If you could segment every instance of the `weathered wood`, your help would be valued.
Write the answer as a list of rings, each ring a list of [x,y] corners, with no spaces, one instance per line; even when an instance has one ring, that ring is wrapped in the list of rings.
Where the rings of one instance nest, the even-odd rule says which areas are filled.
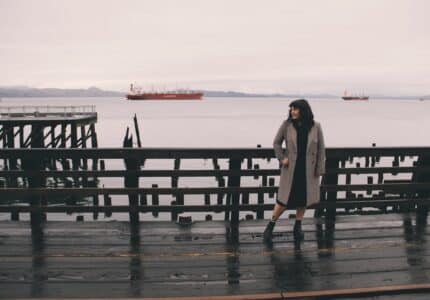
[[[98,146],[97,134],[95,129],[95,125],[93,122],[89,127],[89,133],[91,141],[91,147],[93,148],[97,148]],[[97,172],[99,159],[92,159],[92,171],[93,171]],[[99,205],[99,195],[93,195],[93,203],[94,207]],[[93,186],[95,187],[98,182],[98,174],[93,174],[88,176],[93,176]],[[93,216],[94,219],[98,219],[98,215],[96,211],[95,213],[94,211]]]
[[[133,119],[137,142],[138,147],[141,148],[142,146],[142,144],[140,136],[140,132],[138,124],[137,115],[135,114]]]
[[[139,222],[139,213],[138,209],[139,202],[138,204],[139,193],[128,193],[129,203],[129,217],[131,223],[136,224]],[[139,179],[136,175],[128,174],[124,178],[124,186],[127,188],[134,188],[138,187]],[[136,170],[140,168],[138,161],[134,159],[126,158],[128,159],[124,159],[125,166],[127,170]],[[126,133],[124,137],[123,144],[123,148],[133,148],[133,139],[131,134],[129,137],[129,128],[127,127]]]
[[[63,170],[59,171],[53,170],[47,170],[33,171],[34,173],[38,172],[42,176],[47,177],[64,175],[62,176],[87,176],[110,177],[122,177],[128,174],[145,177],[170,177],[174,176],[181,177],[202,177],[225,176],[231,175],[238,176],[274,176],[279,175],[279,169],[240,170],[228,170],[230,169],[219,170],[141,170],[95,170]],[[427,174],[430,172],[430,167],[423,167],[417,166],[415,167],[381,168],[361,168],[357,169],[353,168],[341,169],[328,169],[326,174],[339,174],[337,175],[357,173],[358,174],[379,174],[395,172],[400,173]],[[29,176],[34,175],[31,171],[17,170],[0,170],[0,176],[16,177]],[[378,183],[382,185],[382,180],[378,179]]]
[[[152,207],[160,206],[159,205],[159,200],[158,193],[156,194],[152,194]],[[156,217],[158,216],[158,210],[153,210],[152,213],[153,216]],[[158,185],[156,184],[152,184],[152,188],[155,189],[159,188],[158,187]],[[178,209],[174,207],[174,204],[172,207],[172,211],[174,212],[178,210]],[[172,212],[172,218],[174,217]],[[174,219],[176,220],[176,216]],[[143,194],[142,192],[141,195]],[[149,208],[148,206],[147,208]]]
[[[173,222],[142,222],[143,226],[130,228],[130,222],[47,222],[39,239],[33,240],[27,222],[0,221],[0,298],[70,298],[183,297],[209,300],[209,296],[221,299],[259,297],[304,297],[322,299],[332,298],[393,295],[402,294],[406,296],[421,292],[428,292],[428,277],[430,273],[430,259],[429,234],[425,228],[414,222],[415,215],[390,214],[373,217],[338,217],[336,235],[332,237],[331,247],[326,247],[325,234],[318,234],[318,224],[325,219],[304,219],[305,241],[300,249],[296,249],[291,235],[294,220],[281,219],[275,230],[273,248],[267,248],[261,239],[266,220],[241,221],[239,225],[241,233],[235,243],[225,239],[225,233],[230,224],[222,221],[196,222],[189,226],[183,227]]]
[[[36,195],[55,197],[67,195],[72,196],[123,195],[144,197],[150,194],[156,203],[160,195],[170,195],[176,198],[171,210],[173,220],[178,213],[186,211],[175,206],[185,203],[184,197],[188,195],[201,195],[207,197],[216,193],[218,205],[209,207],[207,211],[225,211],[226,220],[236,221],[240,209],[252,209],[261,218],[266,208],[265,202],[273,197],[277,189],[274,176],[279,176],[279,169],[240,170],[241,160],[246,159],[248,163],[254,159],[260,158],[271,159],[274,155],[272,149],[173,149],[161,148],[121,149],[52,149],[46,150],[36,149],[26,152],[21,149],[10,152],[9,149],[0,150],[0,156],[5,153],[9,155],[7,159],[13,158],[26,159],[29,153],[38,154],[47,159],[58,159],[75,161],[89,158],[98,159],[105,157],[118,158],[136,162],[136,167],[122,170],[95,171],[75,170],[60,172],[39,170],[27,171],[0,171],[0,175],[10,178],[15,177],[38,176],[42,178],[59,176],[76,178],[82,178],[90,175],[111,177],[134,178],[133,187],[120,188],[44,189],[27,189],[23,190],[7,188],[0,190],[0,195],[10,197]],[[428,164],[416,164],[412,166],[400,166],[405,160],[405,155],[415,155],[410,160],[428,155],[430,147],[401,148],[363,148],[327,149],[327,174],[323,177],[322,192],[322,203],[317,208],[317,217],[325,212],[332,216],[338,213],[369,213],[361,208],[376,208],[382,213],[399,211],[400,209],[413,210],[424,210],[428,198],[422,196],[429,192],[429,179],[421,180],[397,179],[393,182],[383,176],[394,173],[409,173],[426,176],[430,170]],[[214,170],[179,170],[179,161],[184,158],[207,158],[207,155],[214,155],[210,157],[214,163]],[[138,170],[145,155],[158,159],[173,158],[175,162],[174,170]],[[210,186],[202,187],[176,187],[179,177],[216,177],[219,187]],[[138,178],[164,176],[171,178],[173,187],[154,188],[138,188]],[[233,181],[239,182],[243,176],[262,176],[264,186],[256,186],[238,187]],[[395,162],[394,167],[373,167],[380,158],[388,155]],[[351,184],[351,175],[359,175],[363,177],[367,174],[371,175],[367,184]],[[228,156],[230,163],[229,169],[221,170],[217,160]],[[156,204],[150,209],[156,216],[158,211],[164,211],[166,207],[160,207]],[[247,206],[246,203],[252,198],[258,197],[257,206]],[[339,184],[339,175],[347,175],[345,184]],[[205,204],[200,207],[194,206],[191,210],[200,210],[209,205]],[[224,176],[229,177],[228,187],[224,187]],[[223,195],[227,196],[226,206],[223,206]],[[72,147],[76,142],[72,134],[71,138]],[[243,205],[235,206],[242,197]],[[238,162],[236,167],[232,168],[232,162]],[[377,184],[373,179],[377,174],[378,178]],[[74,209],[72,202],[67,206]],[[18,152],[23,156],[14,156]],[[363,162],[366,167],[359,167]]]
[[[76,111],[76,107],[44,106],[46,107],[36,106],[16,106],[12,107],[4,107],[4,109],[9,109],[11,112],[0,112],[0,126],[23,126],[31,124],[48,127],[56,124],[60,124],[66,122],[83,122],[92,123],[97,121],[97,114],[94,110],[94,107],[87,107],[89,111]],[[44,110],[43,112],[38,110]]]
[[[5,129],[6,137],[6,145],[4,145],[8,148],[14,148],[15,146],[15,140],[14,127],[9,126],[5,126],[4,131]],[[12,158],[8,160],[6,165],[7,165],[9,170],[17,170],[17,160],[16,158]],[[13,187],[17,187],[17,182],[16,178],[11,177],[7,177],[7,186]]]
[[[16,149],[12,150],[8,149],[0,149],[0,158],[21,157],[30,156],[37,151],[41,151],[47,157],[66,157],[71,158],[84,155],[89,158],[117,158],[122,159],[125,157],[135,158],[144,157],[148,159],[153,158],[161,159],[166,158],[173,159],[177,157],[185,159],[226,158],[224,159],[235,158],[245,158],[249,157],[258,158],[274,158],[273,149],[269,148],[250,149],[234,148],[136,148],[132,149],[112,148],[100,148],[98,149],[30,149]],[[405,156],[418,156],[428,154],[430,148],[426,147],[380,147],[376,148],[330,148],[326,150],[327,158],[337,158],[341,160],[351,156],[359,157],[374,156],[394,156],[401,152]]]
[[[230,170],[226,169],[224,170],[105,170],[107,171],[99,170],[64,170],[60,171],[50,170],[43,170],[39,171],[41,176],[47,177],[64,175],[62,176],[87,176],[110,177],[122,177],[129,174],[144,177],[202,177],[225,176],[231,175],[236,176],[268,175],[279,175],[279,169],[251,170]],[[16,170],[0,170],[0,176],[17,177],[33,175],[30,171]]]
[[[230,201],[227,206],[230,206],[229,214],[230,214],[228,219],[230,220],[232,238],[236,240],[238,232],[239,214],[239,209],[240,193],[234,192],[230,194]],[[228,181],[228,188],[235,187],[240,187],[240,182],[241,176],[229,176]],[[229,170],[239,170],[241,167],[241,160],[237,159],[230,159],[229,164]]]
[[[19,126],[19,144],[21,148],[24,147],[24,125],[20,125],[22,126]]]
[[[29,194],[28,199],[29,203],[33,210],[30,215],[31,217],[31,227],[33,233],[38,234],[40,230],[42,221],[45,219],[44,214],[40,209],[43,204],[41,195],[33,195]],[[30,135],[31,139],[31,148],[44,148],[43,131],[43,127],[33,124],[31,127],[31,131]],[[44,157],[40,155],[35,155],[31,158],[22,159],[22,169],[29,169],[34,171],[42,169],[44,165]],[[39,188],[45,186],[45,179],[37,175],[26,178],[28,181],[29,188]]]
[[[158,205],[158,196],[154,195],[152,200],[154,204],[150,206],[140,206],[130,207],[130,205],[116,205],[112,206],[110,197],[105,194],[105,206],[84,206],[70,205],[39,207],[35,208],[28,206],[0,205],[0,212],[31,212],[35,211],[52,212],[105,212],[110,214],[112,212],[129,212],[133,211],[146,212],[151,212],[155,217],[160,212],[170,212],[176,214],[183,212],[210,212],[231,211],[231,204],[219,205],[185,205],[174,203],[170,205]],[[414,204],[423,205],[429,205],[430,199],[415,199],[411,202],[410,198],[401,200],[379,201],[366,201],[342,203],[341,204],[333,203],[322,203],[314,208],[347,208],[364,207],[369,207],[382,208],[388,205]],[[272,210],[275,204],[241,204],[237,206],[237,211],[250,211],[254,212],[260,210]],[[136,194],[135,192],[130,194]]]
[[[98,144],[97,135],[95,128],[95,124],[93,123],[91,124],[90,125],[90,129],[91,147],[94,148],[98,148]],[[96,170],[97,170],[98,160],[99,159],[95,158],[94,157],[92,165],[94,167],[91,169]]]
[[[258,206],[259,204],[261,208],[257,210],[257,214],[256,215],[257,219],[264,219],[264,207],[263,209],[264,201],[264,193],[260,192],[259,194],[258,192]]]
[[[412,182],[429,182],[430,180],[430,171],[424,172],[418,172],[414,171],[412,178]],[[427,218],[429,209],[429,205],[428,204],[424,204],[422,205],[418,205],[417,210],[419,213],[419,217],[417,221],[420,222],[426,223]],[[430,154],[426,154],[428,155],[420,155],[416,163],[415,167],[418,168],[422,169],[430,166]],[[418,195],[421,199],[422,198],[430,197],[430,189],[428,190],[424,190],[418,191]]]
[[[322,190],[321,201],[325,201],[329,203],[334,203],[337,198],[338,174],[329,174],[323,177],[323,184],[327,186],[328,185],[334,186],[337,188],[331,191],[327,190]],[[340,163],[339,159],[333,158],[328,158],[326,163],[326,167],[334,169],[339,167],[339,163]],[[326,209],[326,214],[329,220],[333,223],[335,222],[336,210],[334,206]],[[321,215],[322,211],[320,210],[316,210],[317,215]],[[349,187],[351,185],[346,185]]]
[[[105,194],[110,194],[125,195],[136,192],[144,194],[153,194],[166,195],[179,193],[188,194],[203,194],[208,193],[212,194],[221,193],[239,193],[243,192],[250,193],[266,192],[264,193],[276,192],[277,187],[238,187],[232,186],[230,187],[205,187],[155,188],[63,188],[59,189],[45,188],[32,188],[28,189],[18,188],[8,188],[0,189],[0,195],[28,195],[32,194],[45,195],[62,195],[70,193],[76,195]],[[426,191],[429,189],[429,183],[418,183],[383,184],[381,185],[377,184],[370,186],[376,190],[387,190],[403,192]],[[342,191],[360,191],[370,187],[367,185],[324,185],[322,189],[329,192]],[[384,196],[379,199],[402,199],[399,197],[392,197]],[[363,198],[363,201],[368,201],[377,198]],[[338,202],[342,202],[344,198],[338,198]],[[354,199],[357,203],[361,200]],[[415,199],[411,199],[413,202]]]
[[[80,128],[81,144],[80,144],[82,149],[88,148],[87,147],[87,136],[85,126],[85,124],[81,124]],[[88,168],[88,159],[84,157],[81,159],[82,163],[81,166],[82,170],[87,170]],[[88,177],[86,176],[82,176],[81,178],[83,187],[88,187]]]
[[[344,297],[363,297],[372,296],[372,297],[384,295],[393,295],[419,293],[430,292],[430,284],[425,283],[421,284],[412,284],[376,287],[327,290],[308,292],[286,292],[262,294],[240,295],[229,296],[185,297],[167,297],[145,298],[148,300],[183,300],[187,299],[212,300],[270,300],[293,299],[329,299]]]

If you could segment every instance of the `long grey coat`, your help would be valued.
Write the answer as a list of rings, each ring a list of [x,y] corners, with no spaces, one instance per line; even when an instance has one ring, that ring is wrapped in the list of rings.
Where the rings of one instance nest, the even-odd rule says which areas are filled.
[[[297,156],[297,132],[291,121],[285,120],[280,127],[275,137],[273,144],[276,158],[280,161],[288,157],[289,163],[287,167],[282,165],[281,170],[280,181],[278,193],[278,201],[286,205],[288,201],[291,189]],[[320,198],[320,176],[325,173],[325,148],[323,134],[320,124],[316,121],[309,132],[306,155],[306,188],[307,194],[306,205],[308,207],[319,202]],[[284,141],[286,145],[285,151],[281,148]]]

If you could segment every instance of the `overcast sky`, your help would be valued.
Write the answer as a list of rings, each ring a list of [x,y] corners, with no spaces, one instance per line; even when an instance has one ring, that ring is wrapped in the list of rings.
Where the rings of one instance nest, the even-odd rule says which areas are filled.
[[[107,89],[126,90],[130,82],[136,82],[145,87],[149,85],[262,92],[300,92],[304,93],[325,92],[340,94],[346,89],[371,93],[430,95],[430,1],[424,0],[323,0],[294,1],[185,0],[123,1],[103,0],[0,0],[0,86],[23,85],[38,87],[85,88],[95,86]]]

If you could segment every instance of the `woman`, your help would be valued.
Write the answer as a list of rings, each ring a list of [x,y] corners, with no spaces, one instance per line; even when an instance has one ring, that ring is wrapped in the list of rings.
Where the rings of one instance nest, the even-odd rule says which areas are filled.
[[[281,165],[281,170],[280,181],[277,200],[273,211],[271,221],[268,223],[263,236],[265,242],[271,242],[273,230],[277,220],[286,209],[296,209],[296,219],[294,227],[294,240],[299,241],[304,239],[304,235],[301,228],[301,222],[305,213],[306,208],[319,202],[320,195],[319,178],[325,171],[325,148],[323,135],[321,127],[319,123],[314,121],[314,117],[309,103],[304,99],[298,99],[289,104],[290,109],[288,119],[283,122],[276,135],[273,143],[275,154]],[[285,140],[286,148],[283,152],[282,144]]]

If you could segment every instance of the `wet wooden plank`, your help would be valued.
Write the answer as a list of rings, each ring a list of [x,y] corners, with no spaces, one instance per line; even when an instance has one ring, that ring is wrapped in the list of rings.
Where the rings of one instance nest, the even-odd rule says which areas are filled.
[[[197,222],[187,228],[168,222],[143,222],[139,229],[141,239],[132,239],[128,222],[46,222],[43,240],[33,244],[28,222],[0,222],[0,297],[131,297],[231,295],[273,293],[283,290],[294,292],[309,292],[357,288],[372,288],[429,282],[430,274],[428,235],[426,228],[417,228],[413,216],[410,223],[407,216],[395,215],[380,216],[338,217],[332,248],[321,245],[316,226],[322,220],[310,219],[303,222],[307,237],[300,250],[296,249],[290,233],[294,220],[280,220],[273,246],[269,248],[261,242],[261,235],[266,221],[255,220],[240,222],[240,241],[236,244],[229,243],[225,236],[227,224],[221,221]]]

